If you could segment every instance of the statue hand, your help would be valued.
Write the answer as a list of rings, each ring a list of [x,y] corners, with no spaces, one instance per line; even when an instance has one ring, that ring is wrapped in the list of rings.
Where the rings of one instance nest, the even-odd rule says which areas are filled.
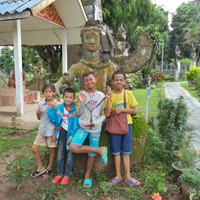
[[[86,95],[81,92],[83,91],[80,91],[78,95],[79,100],[82,104],[83,103],[86,101]]]

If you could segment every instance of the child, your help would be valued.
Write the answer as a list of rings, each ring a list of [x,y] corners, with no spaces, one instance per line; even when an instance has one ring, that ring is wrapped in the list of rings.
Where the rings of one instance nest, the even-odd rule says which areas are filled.
[[[123,181],[122,174],[121,176],[120,164],[121,160],[120,153],[122,153],[123,163],[125,173],[125,177],[124,180],[126,184],[131,184],[135,186],[139,186],[140,182],[130,176],[130,158],[132,143],[132,121],[130,113],[131,114],[135,114],[136,112],[136,108],[137,102],[132,93],[132,92],[126,90],[125,92],[126,98],[126,108],[124,108],[124,92],[123,88],[126,83],[125,77],[126,78],[124,73],[119,71],[117,71],[113,73],[112,78],[112,84],[114,88],[112,92],[110,88],[109,87],[106,97],[107,97],[107,101],[105,110],[105,114],[108,118],[111,115],[116,115],[121,113],[122,112],[127,113],[128,129],[129,134],[123,135],[109,134],[110,143],[111,151],[112,155],[114,155],[114,160],[116,172],[116,177],[115,177],[110,180],[110,184],[113,185]]]
[[[45,100],[40,101],[37,107],[36,111],[38,120],[40,120],[40,123],[38,133],[33,145],[31,149],[34,155],[36,163],[37,163],[37,170],[33,172],[31,176],[33,177],[37,177],[41,175],[45,176],[46,177],[50,176],[52,172],[52,168],[55,157],[55,150],[56,146],[55,141],[56,141],[56,137],[54,133],[54,128],[55,128],[54,124],[49,121],[48,116],[48,108],[49,108],[51,104],[56,102],[57,107],[60,103],[56,101],[55,101],[54,97],[55,93],[55,86],[52,84],[48,83],[43,86],[42,91],[45,97]],[[49,164],[46,170],[46,168],[45,168],[41,162],[39,152],[39,147],[42,146],[47,146],[49,147],[50,157]]]
[[[61,185],[66,185],[70,180],[70,173],[72,169],[73,165],[74,155],[69,149],[69,146],[73,137],[79,126],[78,125],[78,117],[76,114],[76,106],[73,102],[75,98],[75,93],[74,89],[68,88],[66,88],[63,93],[63,98],[64,102],[59,106],[55,109],[55,103],[50,105],[52,106],[48,109],[48,115],[51,122],[55,123],[56,136],[57,142],[57,177],[56,175],[52,181],[54,185],[55,184],[59,182],[60,182]],[[67,157],[65,164],[65,170],[63,174],[64,161],[65,153]]]
[[[83,79],[86,89],[85,91],[79,92],[78,98],[79,102],[78,106],[77,113],[79,117],[79,123],[80,127],[76,133],[72,141],[70,146],[70,150],[75,153],[88,153],[89,157],[88,156],[87,168],[84,181],[83,186],[88,188],[92,186],[92,178],[90,178],[90,173],[93,168],[95,157],[98,153],[100,155],[102,160],[105,166],[107,163],[107,147],[99,147],[99,142],[101,130],[102,123],[105,118],[104,114],[102,115],[103,108],[105,96],[102,92],[95,90],[96,86],[97,80],[95,76],[92,72],[87,72],[83,75]],[[85,140],[88,135],[89,137],[89,145],[82,145]]]

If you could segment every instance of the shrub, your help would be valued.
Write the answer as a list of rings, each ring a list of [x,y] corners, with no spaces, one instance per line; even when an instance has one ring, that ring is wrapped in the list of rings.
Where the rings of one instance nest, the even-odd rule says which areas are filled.
[[[185,103],[184,102],[183,97],[179,97],[179,98],[174,100],[172,99],[161,99],[158,104],[158,109],[159,109],[157,117],[158,123],[158,129],[164,141],[166,142],[168,151],[169,150],[177,150],[184,145],[184,136],[188,134],[185,133],[189,133],[194,129],[187,123],[188,113],[188,109]]]
[[[165,78],[165,73],[164,75],[163,71],[159,70],[161,71],[156,71],[154,72],[152,82],[156,82],[156,83],[164,80]]]
[[[195,82],[196,88],[200,93],[200,73],[197,77],[196,79],[195,77]]]
[[[198,76],[200,73],[200,67],[196,67],[195,65],[191,65],[190,67],[190,71],[185,73],[187,74],[186,75],[188,82],[194,81]]]

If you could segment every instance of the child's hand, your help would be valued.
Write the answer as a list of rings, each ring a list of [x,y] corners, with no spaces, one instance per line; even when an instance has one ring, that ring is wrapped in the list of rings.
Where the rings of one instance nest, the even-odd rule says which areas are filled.
[[[122,113],[124,108],[116,108],[112,110],[111,111],[111,115],[117,115],[121,113],[121,111]]]
[[[72,140],[68,139],[67,144],[70,145],[71,141]]]
[[[51,103],[51,108],[56,108],[57,99],[56,101],[55,99],[55,101]]]
[[[108,100],[110,100],[112,96],[112,92],[111,87],[107,86],[107,91],[108,89],[106,96]]]
[[[84,103],[86,100],[86,95],[82,93],[82,92],[81,90],[78,94],[79,101],[82,103]]]
[[[85,126],[90,126],[90,127],[94,126],[94,123],[86,123],[82,125]]]
[[[56,142],[56,136],[55,133],[52,137],[51,135],[51,140],[52,142]]]
[[[43,112],[40,107],[37,111],[37,114],[39,115]]]

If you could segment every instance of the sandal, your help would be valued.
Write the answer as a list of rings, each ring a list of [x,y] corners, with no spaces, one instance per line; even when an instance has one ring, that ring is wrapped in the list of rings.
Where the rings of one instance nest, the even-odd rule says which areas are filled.
[[[43,177],[47,178],[48,177],[52,174],[52,170],[48,170],[48,168],[45,173],[44,172]]]
[[[33,177],[37,177],[44,174],[47,170],[47,169],[44,170],[40,172],[38,171],[37,170],[32,173],[31,176]]]
[[[83,186],[83,187],[87,188],[90,188],[92,185],[92,178],[88,179],[84,179]],[[84,185],[88,185],[89,186],[84,186]]]
[[[53,184],[57,184],[59,181],[60,183],[60,181],[62,178],[62,176],[55,176],[53,180],[52,181]],[[53,182],[54,181],[56,182]]]
[[[116,178],[114,177],[109,181],[111,185],[114,185],[119,183],[123,181],[123,179],[119,180]]]
[[[139,181],[133,178],[132,178],[127,182],[124,183],[126,184],[130,184],[134,186],[135,187],[139,187],[141,185]],[[138,182],[140,184],[135,184]]]
[[[65,185],[70,181],[70,177],[65,177],[65,176],[61,179],[60,183],[61,185]],[[63,182],[63,183],[62,184],[62,182]]]
[[[104,164],[105,165],[107,165],[108,159],[107,155],[108,151],[107,152],[107,147],[105,147],[105,152],[103,156],[101,157],[102,161]]]

